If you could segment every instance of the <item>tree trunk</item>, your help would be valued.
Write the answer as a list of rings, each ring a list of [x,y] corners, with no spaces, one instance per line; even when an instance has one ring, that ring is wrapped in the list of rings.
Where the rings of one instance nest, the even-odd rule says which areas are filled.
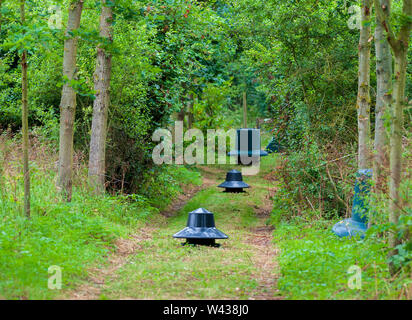
[[[177,114],[177,121],[181,121],[184,122],[186,112],[184,107],[182,107],[182,108]]]
[[[247,128],[247,103],[246,92],[243,92],[243,128]]]
[[[394,67],[395,78],[393,94],[393,107],[392,122],[390,138],[390,199],[391,197],[389,219],[390,223],[397,224],[402,206],[399,189],[402,169],[402,141],[403,119],[403,111],[404,107],[407,103],[405,95],[406,73],[408,63],[407,59],[408,55],[408,44],[412,23],[410,19],[408,23],[404,23],[400,30],[397,42],[392,46],[395,58],[395,69]],[[397,238],[395,234],[391,232],[389,238],[389,243],[393,250],[391,255],[396,254],[395,247],[400,243],[400,239]],[[412,16],[412,0],[404,0],[403,7],[403,14],[406,16]]]
[[[189,100],[187,108],[188,108],[188,128],[191,129],[192,129],[194,121],[193,107],[194,103],[194,95],[192,94],[189,95]]]
[[[112,57],[110,52],[108,52],[99,45],[97,49],[97,59],[96,68],[94,76],[94,87],[96,94],[93,106],[92,126],[89,161],[89,183],[96,194],[100,194],[104,192],[105,188],[105,147],[107,131],[107,119],[110,100],[110,85]],[[108,40],[108,42],[112,42],[112,20],[113,16],[112,7],[106,5],[106,0],[102,0],[102,9],[100,19],[100,37]]]
[[[371,34],[370,27],[370,22],[368,23],[370,16],[370,0],[362,0],[361,24],[359,46],[359,60],[358,83],[357,109],[358,111],[358,165],[359,169],[367,169],[370,165],[370,95],[369,91],[370,83],[370,38]]]
[[[395,79],[393,87],[393,98],[391,102],[391,122],[390,145],[390,174],[389,193],[390,197],[389,220],[391,224],[397,225],[402,207],[402,201],[399,190],[402,168],[402,141],[403,119],[403,109],[407,102],[405,96],[405,89],[406,77],[408,45],[412,24],[411,20],[404,19],[397,38],[395,35],[390,22],[389,15],[385,15],[386,7],[377,0],[375,0],[375,5],[378,17],[384,26],[388,41],[393,51],[395,59],[395,67],[394,69]],[[396,246],[402,241],[397,236],[396,230],[392,230],[389,234],[389,244],[392,249],[389,255],[392,256],[397,254]],[[404,0],[402,12],[405,17],[412,16],[412,0]],[[388,264],[392,275],[397,271],[393,263]]]
[[[392,55],[390,50],[390,46],[385,37],[383,25],[376,16],[375,40],[376,60],[376,67],[377,87],[375,113],[375,132],[374,147],[375,153],[374,157],[373,170],[374,184],[375,192],[382,192],[384,189],[387,182],[387,174],[385,170],[388,166],[389,162],[388,155],[388,139],[384,125],[384,116],[392,98]],[[381,0],[380,3],[386,7],[385,14],[388,18],[390,14],[390,0]]]
[[[80,0],[69,6],[69,10],[68,23],[66,33],[66,39],[64,45],[63,72],[64,82],[60,106],[60,134],[59,157],[59,171],[58,186],[66,200],[70,203],[72,194],[72,179],[73,157],[73,140],[74,124],[76,104],[76,93],[70,82],[75,79],[76,71],[76,58],[78,41],[77,37],[72,37],[70,33],[79,28],[83,6],[83,0]]]
[[[22,128],[23,150],[23,166],[24,188],[24,213],[30,218],[30,180],[28,152],[29,152],[28,125],[28,96],[27,59],[27,52],[28,51],[24,50],[21,57],[22,75]],[[20,7],[21,21],[24,26],[25,22],[25,1],[23,0],[20,3]]]
[[[407,61],[407,49],[399,52],[395,52],[395,74],[394,93],[392,111],[392,121],[390,139],[390,200],[391,198],[390,205],[389,222],[394,224],[398,223],[401,205],[401,200],[399,192],[399,188],[400,184],[402,167],[402,141],[403,119],[403,109],[405,104],[405,85]],[[400,242],[395,233],[390,231],[389,236],[389,244],[391,248],[395,248]],[[397,252],[393,251],[391,255],[395,254]]]

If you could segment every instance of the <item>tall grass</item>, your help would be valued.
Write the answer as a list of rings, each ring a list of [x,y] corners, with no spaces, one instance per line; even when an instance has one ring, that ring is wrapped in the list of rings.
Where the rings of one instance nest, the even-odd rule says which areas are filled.
[[[84,164],[76,164],[76,169],[72,202],[68,204],[62,200],[56,189],[57,172],[56,174],[57,154],[53,149],[36,137],[31,136],[31,158],[30,165],[31,187],[31,218],[27,219],[23,214],[23,183],[20,156],[21,152],[19,139],[2,134],[0,138],[0,298],[15,299],[46,299],[55,297],[59,290],[49,290],[48,285],[49,274],[48,270],[50,266],[59,266],[62,270],[62,288],[66,289],[74,286],[80,278],[86,277],[88,268],[104,262],[107,255],[115,249],[115,241],[120,237],[125,237],[140,226],[146,223],[150,217],[159,211],[150,204],[156,201],[140,195],[94,196],[88,190],[86,181],[87,177]],[[176,167],[173,176],[185,180],[190,179],[184,168],[181,174],[176,173]]]

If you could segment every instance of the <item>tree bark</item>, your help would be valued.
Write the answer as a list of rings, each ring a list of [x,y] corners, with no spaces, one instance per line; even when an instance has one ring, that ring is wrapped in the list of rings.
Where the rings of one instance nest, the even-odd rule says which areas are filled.
[[[177,121],[182,121],[183,123],[185,118],[186,112],[185,107],[182,107],[180,111],[177,114]]]
[[[247,128],[247,101],[246,92],[243,92],[243,128]]]
[[[395,79],[393,87],[393,98],[391,102],[391,122],[390,145],[390,174],[389,193],[390,197],[389,218],[389,222],[394,225],[398,224],[401,208],[402,210],[402,200],[400,196],[399,188],[401,180],[402,164],[402,141],[403,119],[403,109],[407,102],[405,98],[405,91],[408,45],[412,24],[411,19],[403,21],[397,38],[395,35],[390,22],[389,16],[385,14],[386,7],[378,2],[380,0],[375,0],[375,5],[378,17],[385,29],[388,41],[393,51],[395,59],[395,65],[394,69]],[[392,249],[389,255],[392,256],[397,254],[396,246],[402,241],[397,236],[396,228],[389,232],[389,244]],[[402,12],[405,17],[412,16],[412,0],[404,0]],[[392,275],[397,271],[392,262],[389,266]]]
[[[194,121],[193,107],[194,103],[194,95],[192,94],[189,95],[189,100],[187,108],[188,108],[188,128],[191,129],[192,129]]]
[[[370,0],[362,0],[360,36],[359,43],[359,60],[358,83],[357,109],[358,111],[358,165],[359,169],[367,169],[370,165],[370,95],[369,91],[370,83],[370,38],[371,34],[370,21],[369,23],[371,6]]]
[[[110,100],[110,86],[112,59],[111,53],[100,45],[97,48],[97,57],[96,68],[94,76],[94,88],[96,95],[93,106],[92,126],[89,161],[89,183],[95,193],[100,194],[104,192],[105,188],[105,147],[107,131],[107,119]],[[106,0],[102,0],[102,9],[100,19],[100,37],[106,40],[108,44],[112,42],[112,22],[113,16],[112,7],[107,5]]]
[[[64,82],[60,106],[60,134],[59,157],[59,171],[58,186],[66,200],[70,203],[72,195],[72,179],[73,157],[73,140],[74,124],[76,104],[76,93],[70,82],[75,79],[76,73],[76,61],[78,38],[70,36],[70,33],[79,28],[83,6],[83,0],[79,0],[69,6],[69,12],[65,43],[64,42],[63,74]]]
[[[389,106],[392,98],[392,56],[389,43],[386,40],[384,33],[384,26],[376,16],[375,40],[376,62],[377,91],[376,95],[375,118],[375,132],[374,147],[375,153],[374,157],[373,170],[374,184],[375,192],[382,192],[386,185],[387,175],[384,170],[388,167],[389,160],[388,157],[388,139],[384,125],[384,116],[388,106]],[[388,18],[390,14],[390,0],[380,0],[380,4],[386,7],[385,14]]]
[[[22,75],[22,129],[23,151],[23,166],[24,188],[24,212],[29,219],[30,216],[30,180],[28,152],[29,152],[28,125],[28,96],[27,59],[27,51],[24,49],[21,57]],[[20,1],[20,7],[21,23],[24,25],[26,21],[25,16],[25,0]]]
[[[392,122],[390,138],[390,182],[389,186],[390,190],[390,205],[389,222],[396,225],[398,223],[401,205],[401,201],[399,189],[401,179],[402,163],[402,140],[403,118],[403,109],[405,104],[405,98],[404,94],[405,90],[405,85],[407,61],[407,50],[401,50],[401,52],[395,52],[395,74],[394,93],[392,111]],[[395,233],[390,231],[389,236],[389,243],[391,248],[395,248],[400,242]],[[392,254],[395,254],[395,250]]]

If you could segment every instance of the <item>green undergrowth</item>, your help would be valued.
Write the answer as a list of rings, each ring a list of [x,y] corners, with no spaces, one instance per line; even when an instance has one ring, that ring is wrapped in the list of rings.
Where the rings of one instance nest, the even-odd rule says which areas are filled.
[[[261,203],[268,193],[265,182],[255,177],[255,182],[252,188],[245,193],[233,194],[224,192],[215,186],[210,187],[197,193],[177,212],[171,217],[157,225],[151,225],[155,230],[150,232],[150,237],[143,237],[139,239],[140,247],[124,266],[116,271],[115,275],[106,280],[99,299],[247,299],[252,296],[254,292],[261,290],[258,280],[259,267],[254,263],[255,248],[248,239],[252,239],[255,235],[252,229],[262,225],[262,220],[257,217],[254,210],[254,204]],[[216,227],[228,235],[228,239],[216,241],[222,246],[219,248],[182,246],[183,239],[173,239],[173,234],[184,228],[187,222],[188,213],[202,206],[214,213]],[[213,167],[215,176],[224,178],[226,172]]]
[[[202,178],[196,167],[192,166],[176,165],[168,165],[164,166],[156,167],[145,174],[145,182],[140,191],[140,192],[148,201],[150,205],[159,209],[162,210],[168,206],[178,195],[182,193],[185,185],[193,185],[200,186],[202,183]]]
[[[279,257],[279,265],[281,276],[278,282],[278,287],[286,298],[293,299],[395,299],[402,298],[402,288],[406,290],[411,281],[405,274],[398,274],[395,281],[392,281],[387,264],[387,249],[385,243],[380,239],[371,234],[367,236],[365,240],[355,239],[339,238],[332,233],[331,228],[336,221],[324,220],[308,221],[296,217],[288,222],[280,222],[274,232],[274,240],[281,250]],[[360,270],[360,279],[357,275],[356,270]]]
[[[63,289],[73,288],[81,279],[86,277],[88,268],[107,264],[107,255],[114,250],[116,238],[126,237],[141,226],[158,218],[159,208],[167,204],[161,199],[147,198],[142,195],[116,195],[94,196],[80,183],[76,183],[71,204],[62,201],[56,190],[56,174],[53,170],[42,167],[33,162],[30,164],[31,176],[31,218],[27,219],[23,214],[23,185],[20,165],[12,163],[8,167],[13,169],[0,174],[0,299],[50,299],[59,295],[59,290],[52,290],[48,288],[49,277],[56,274],[54,270],[49,273],[50,266],[57,266],[61,268]],[[172,198],[181,191],[180,184],[199,183],[200,174],[183,167],[173,167],[169,175],[170,184],[163,187],[169,190]],[[156,202],[164,204],[155,207]]]

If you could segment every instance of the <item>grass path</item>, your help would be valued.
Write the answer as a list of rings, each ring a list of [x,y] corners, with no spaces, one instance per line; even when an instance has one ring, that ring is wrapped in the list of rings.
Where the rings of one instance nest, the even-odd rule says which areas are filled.
[[[116,253],[110,256],[106,266],[91,270],[88,279],[74,291],[65,296],[70,299],[280,299],[276,286],[277,271],[276,259],[277,249],[272,242],[272,229],[265,224],[271,211],[271,195],[274,191],[274,184],[264,178],[265,171],[256,176],[243,178],[252,186],[246,193],[240,194],[223,193],[217,186],[225,177],[227,167],[200,167],[204,182],[202,188],[188,191],[166,210],[162,216],[136,232],[131,238],[118,241]],[[188,212],[203,206],[214,213],[217,228],[229,235],[228,240],[217,240],[223,245],[219,248],[180,246],[181,240],[173,239],[172,235],[185,226]]]

